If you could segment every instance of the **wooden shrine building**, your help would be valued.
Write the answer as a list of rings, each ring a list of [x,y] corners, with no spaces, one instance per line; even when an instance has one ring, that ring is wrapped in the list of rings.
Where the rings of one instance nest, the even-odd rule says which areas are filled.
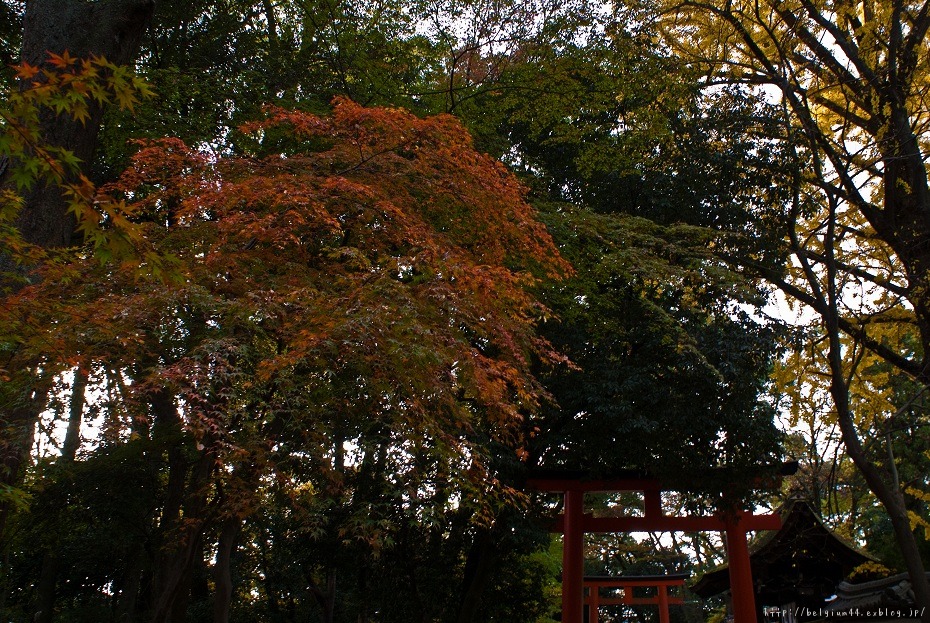
[[[749,558],[754,584],[757,621],[777,619],[789,622],[795,620],[795,613],[811,612],[822,613],[827,604],[826,600],[836,594],[837,586],[856,566],[874,559],[838,536],[825,526],[820,518],[807,501],[795,498],[785,503],[779,510],[783,525],[777,532],[761,535],[751,548]],[[690,588],[692,592],[705,599],[731,590],[731,583],[728,565],[706,574]],[[802,615],[800,621],[809,618]]]

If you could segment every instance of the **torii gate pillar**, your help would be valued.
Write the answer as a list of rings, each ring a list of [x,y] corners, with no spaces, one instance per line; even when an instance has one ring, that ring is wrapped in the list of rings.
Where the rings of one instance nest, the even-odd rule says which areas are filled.
[[[725,530],[734,623],[753,623],[757,620],[754,585],[752,580],[751,565],[745,528],[738,523],[732,521]]]
[[[584,607],[584,589],[583,585],[584,567],[584,543],[583,508],[584,492],[580,490],[565,490],[564,496],[563,570],[562,583],[562,623],[582,623]]]

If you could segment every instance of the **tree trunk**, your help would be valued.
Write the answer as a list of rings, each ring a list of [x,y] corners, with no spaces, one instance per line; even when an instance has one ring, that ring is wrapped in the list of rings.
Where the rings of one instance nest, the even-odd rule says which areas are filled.
[[[177,521],[169,532],[170,542],[163,544],[159,567],[156,571],[158,581],[154,598],[154,611],[151,619],[152,623],[169,623],[184,618],[180,613],[179,603],[185,603],[190,590],[191,573],[196,562],[203,558],[203,535],[208,523],[204,517],[206,501],[204,492],[213,466],[213,457],[204,453],[194,466],[191,476],[190,492],[184,504],[183,523]]]
[[[86,0],[30,0],[26,5],[24,21],[22,60],[33,65],[43,65],[49,52],[60,53],[66,51],[76,57],[101,56],[120,66],[134,62],[155,6],[154,0],[105,0],[94,2]],[[27,196],[15,224],[26,241],[48,248],[70,245],[75,225],[74,217],[67,212],[67,205],[58,188],[38,183]],[[43,137],[48,143],[71,150],[83,163],[91,163],[96,144],[104,109],[96,105],[92,110],[91,119],[82,123],[49,112],[40,120]]]
[[[206,566],[204,559],[204,541],[203,537],[205,522],[199,521],[197,527],[191,527],[193,546],[183,568],[181,578],[174,591],[167,619],[168,623],[186,623],[188,619],[188,614],[191,603],[199,598],[203,599],[208,595],[208,591],[205,574]]]
[[[842,357],[842,347],[836,313],[826,321],[830,345],[829,354],[831,373],[831,393],[836,409],[843,442],[847,452],[871,490],[883,505],[891,520],[894,533],[907,569],[918,607],[924,607],[921,619],[923,623],[930,623],[930,583],[927,578],[916,538],[911,528],[903,495],[900,488],[890,483],[886,474],[870,459],[861,442],[849,403],[849,389],[846,383]],[[831,305],[834,312],[838,307]]]
[[[129,623],[136,620],[136,608],[137,600],[140,590],[143,572],[145,551],[142,545],[138,544],[130,559],[129,564],[118,593],[115,611],[115,623]]]
[[[190,570],[198,553],[201,549],[203,525],[202,519],[203,509],[199,499],[212,467],[202,455],[192,468],[183,448],[184,434],[180,417],[171,392],[164,388],[151,395],[151,406],[154,419],[153,438],[167,453],[168,481],[161,522],[159,526],[160,541],[155,565],[152,600],[153,608],[152,623],[170,623],[178,597],[186,588]],[[187,478],[190,471],[190,484]]]
[[[327,584],[326,597],[324,605],[324,619],[323,623],[333,623],[334,621],[336,590],[336,571],[334,567],[327,575]]]
[[[357,623],[369,623],[369,611],[367,595],[369,590],[368,583],[368,571],[370,566],[370,562],[366,561],[358,566],[358,590],[361,597],[358,615],[357,619]]]
[[[80,445],[80,431],[85,401],[85,391],[88,380],[88,372],[79,367],[74,374],[69,410],[69,419],[59,464],[65,469],[75,461],[77,451]],[[52,623],[54,616],[55,597],[58,572],[61,566],[61,560],[56,547],[45,550],[39,581],[36,588],[36,612],[34,617],[35,623]]]
[[[233,588],[231,568],[232,556],[237,536],[241,527],[241,520],[237,517],[230,517],[224,521],[219,538],[216,561],[214,571],[215,592],[214,611],[214,623],[228,623],[229,619],[233,592]]]
[[[489,582],[496,563],[499,557],[499,550],[496,545],[492,529],[481,529],[476,535],[466,560],[460,606],[455,623],[474,623],[481,601],[481,597]]]
[[[857,207],[878,235],[894,252],[903,265],[908,279],[908,300],[913,305],[923,353],[916,380],[930,387],[930,372],[927,367],[930,350],[930,188],[917,137],[911,128],[909,115],[903,105],[906,98],[903,92],[895,93],[896,84],[877,94],[889,110],[888,118],[876,136],[884,170],[883,180],[884,204],[881,209],[867,202],[855,202]],[[890,475],[893,465],[886,472],[874,462],[862,445],[849,402],[849,389],[843,355],[838,267],[835,256],[838,221],[837,213],[842,193],[835,191],[828,198],[830,209],[823,241],[825,255],[823,266],[826,270],[825,291],[820,288],[818,276],[802,257],[804,247],[792,232],[792,245],[797,258],[801,260],[816,303],[815,307],[824,321],[829,342],[830,388],[845,449],[871,490],[884,507],[891,520],[895,537],[905,563],[918,606],[923,608],[922,622],[930,623],[930,587],[915,536],[910,526],[902,491]],[[848,174],[843,181],[848,196],[856,196],[858,182]],[[816,153],[828,140],[812,129],[811,146]],[[796,103],[795,110],[799,117],[808,119],[812,128],[816,127],[808,111]],[[838,169],[842,165],[835,152],[830,152],[829,161]],[[819,160],[815,163],[818,173],[822,173]]]
[[[842,414],[838,407],[839,421],[842,435],[848,454],[865,479],[869,487],[885,508],[891,521],[894,533],[908,573],[918,606],[925,608],[921,619],[923,623],[930,623],[930,588],[917,540],[911,527],[903,494],[900,489],[890,484],[881,471],[868,457],[863,449],[848,408]]]
[[[65,437],[62,448],[62,454],[60,460],[65,463],[73,463],[76,459],[77,452],[80,446],[81,438],[81,427],[85,402],[85,392],[89,377],[88,371],[80,367],[75,370],[69,407],[69,419]]]
[[[327,569],[326,576],[326,583],[325,590],[320,589],[320,587],[310,578],[310,591],[315,597],[322,611],[321,623],[333,623],[334,619],[336,587],[336,568]]]
[[[883,178],[884,202],[882,211],[865,211],[865,215],[878,234],[898,254],[907,275],[909,288],[908,300],[913,305],[922,347],[923,364],[919,380],[925,385],[930,384],[930,372],[926,364],[930,354],[930,185],[919,140],[911,126],[910,114],[903,106],[892,104],[886,127],[886,134],[879,142],[884,172]],[[905,101],[902,93],[897,97],[887,96],[890,101]]]
[[[52,551],[46,551],[44,555],[40,575],[36,587],[36,605],[34,619],[35,623],[51,623],[54,618],[55,590],[60,562],[59,557]]]
[[[923,354],[922,376],[918,380],[926,386],[930,385],[930,372],[926,369],[930,354],[930,245],[930,190],[926,168],[918,139],[911,126],[910,116],[904,107],[892,105],[888,126],[888,135],[881,147],[885,170],[883,219],[875,219],[884,227],[891,224],[891,231],[885,231],[882,236],[901,258],[907,272],[911,293],[908,297],[914,308]],[[868,457],[861,445],[848,404],[848,392],[844,382],[835,388],[844,395],[833,398],[844,400],[843,410],[837,402],[837,409],[843,440],[851,459],[863,475],[869,487],[888,512],[899,547],[904,560],[918,606],[923,607],[922,623],[930,623],[930,586],[917,541],[910,524],[903,493],[895,480],[882,473]],[[833,372],[834,377],[843,378],[842,367],[837,367]],[[891,101],[904,101],[903,94],[899,94]],[[894,465],[888,465],[889,471],[896,469]],[[837,352],[842,347],[836,343]]]
[[[12,403],[8,411],[0,412],[0,486],[16,487],[21,481],[25,464],[31,450],[34,439],[36,425],[40,415],[46,406],[49,389],[47,379],[43,378],[33,367],[26,373],[32,377],[32,383],[26,383],[26,389]],[[0,499],[0,539],[4,538],[8,517],[13,508],[11,503]]]

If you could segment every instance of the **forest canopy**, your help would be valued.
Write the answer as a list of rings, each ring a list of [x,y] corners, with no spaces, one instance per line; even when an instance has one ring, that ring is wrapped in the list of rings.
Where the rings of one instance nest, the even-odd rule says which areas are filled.
[[[852,540],[879,549],[888,565],[922,578],[927,552],[926,270],[921,219],[927,198],[923,88],[930,3],[889,9],[879,2],[746,5],[680,2],[304,0],[181,2],[35,0],[0,3],[6,105],[0,106],[0,271],[0,459],[0,614],[12,621],[450,621],[552,621],[557,611],[559,541],[546,533],[558,506],[523,487],[532,469],[572,469],[596,477],[633,469],[687,491],[665,501],[676,508],[710,512],[780,502],[780,492],[757,487],[787,458],[800,458],[801,470],[783,488],[808,496],[827,522]],[[702,535],[639,539],[617,534],[587,540],[592,574],[701,572],[724,560],[723,543]],[[636,511],[636,499],[592,499],[592,512]],[[795,324],[772,312],[786,298],[814,314]]]

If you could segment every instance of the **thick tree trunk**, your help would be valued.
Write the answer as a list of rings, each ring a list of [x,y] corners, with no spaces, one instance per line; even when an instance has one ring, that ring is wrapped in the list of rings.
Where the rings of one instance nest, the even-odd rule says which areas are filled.
[[[334,623],[335,604],[336,592],[336,570],[332,569],[327,576],[327,584],[326,597],[324,605],[324,623]]]
[[[32,376],[33,382],[4,411],[0,412],[0,486],[17,486],[23,477],[24,465],[30,453],[34,439],[36,424],[41,413],[46,408],[49,389],[48,381],[32,368],[26,373]],[[9,515],[12,510],[11,504],[0,500],[0,540],[4,536]]]
[[[168,566],[169,548],[168,541],[173,530],[177,529],[180,519],[188,467],[181,444],[182,433],[180,417],[170,391],[160,390],[153,394],[150,401],[153,418],[153,441],[157,444],[154,459],[161,460],[161,452],[166,450],[168,474],[165,495],[158,532],[160,540],[155,558],[153,589],[153,602],[167,581],[164,575]]]
[[[204,530],[202,528],[197,532],[192,532],[195,545],[183,571],[183,575],[175,590],[168,617],[169,623],[187,623],[189,609],[192,602],[196,602],[198,598],[206,599],[208,593],[204,555],[205,548],[203,534]],[[205,525],[201,521],[200,526]]]
[[[911,117],[906,107],[907,93],[903,83],[870,84],[887,115],[873,134],[881,157],[883,201],[881,208],[863,199],[854,202],[881,240],[891,248],[904,267],[908,281],[908,301],[913,305],[922,348],[922,359],[915,375],[923,385],[930,386],[930,183],[918,140],[911,125]],[[826,252],[826,293],[820,289],[818,277],[809,266],[805,269],[828,333],[831,391],[846,451],[890,517],[897,542],[906,565],[918,605],[924,608],[923,623],[930,623],[930,587],[914,534],[911,529],[902,492],[888,471],[878,466],[863,448],[851,410],[841,341],[840,294],[838,287],[838,267],[833,254],[838,223],[837,206],[832,204],[824,241]],[[811,128],[809,138],[815,152],[828,143],[827,133],[820,132],[808,109],[795,98],[794,111]],[[840,178],[846,194],[844,201],[859,195],[858,178],[848,174]],[[824,147],[830,161],[837,170],[848,172],[836,152]],[[795,252],[803,251],[795,239]],[[796,95],[789,90],[785,95],[790,98]]]
[[[879,468],[869,459],[862,446],[850,413],[847,408],[838,418],[844,443],[850,457],[865,479],[869,487],[883,505],[891,521],[893,530],[907,570],[918,605],[925,607],[930,603],[930,584],[927,579],[917,540],[911,527],[903,494],[900,489],[891,484]],[[930,608],[926,609],[922,618],[923,623],[930,623]]]
[[[876,466],[867,457],[861,448],[851,419],[848,415],[840,418],[841,431],[849,456],[863,475],[869,487],[883,505],[891,521],[894,533],[908,573],[918,606],[927,607],[922,618],[923,623],[930,623],[930,610],[927,606],[930,602],[930,584],[927,579],[917,540],[911,527],[904,497],[901,491],[890,484]],[[856,439],[855,444],[859,449],[851,451],[849,441],[854,435]]]
[[[888,142],[882,146],[884,167],[885,217],[893,223],[895,232],[886,239],[903,261],[907,271],[911,294],[909,298],[914,308],[923,351],[923,376],[919,379],[925,386],[930,384],[930,372],[927,365],[930,360],[930,186],[918,139],[913,131],[907,110],[900,106],[893,106],[889,122]],[[910,524],[903,493],[893,479],[884,477],[866,455],[859,443],[854,424],[846,405],[847,417],[840,417],[841,430],[847,450],[868,484],[888,512],[899,547],[904,560],[918,605],[924,608],[922,623],[930,623],[930,586],[917,541]],[[896,468],[892,465],[888,465],[889,471]]]
[[[36,587],[36,606],[34,619],[35,623],[52,623],[54,616],[55,591],[60,563],[59,557],[53,551],[46,551],[44,555],[40,575]]]
[[[909,287],[908,299],[913,306],[923,349],[924,364],[920,381],[926,385],[930,384],[930,371],[926,364],[930,354],[930,184],[919,140],[912,129],[908,111],[901,106],[891,106],[886,135],[879,142],[882,156],[884,203],[882,211],[866,211],[865,215],[878,234],[899,256],[907,275]]]
[[[22,61],[41,66],[46,61],[48,52],[61,53],[67,50],[72,56],[85,57],[90,55],[103,56],[115,64],[124,65],[134,62],[155,6],[154,0],[106,0],[94,2],[86,0],[31,0],[25,4]],[[58,188],[38,183],[27,197],[16,223],[24,239],[44,247],[61,247],[70,244],[75,224],[74,217],[67,212],[67,206]],[[90,163],[97,144],[103,109],[96,106],[89,121],[82,123],[49,113],[42,120],[42,130],[45,141],[69,149],[84,163]]]
[[[368,570],[370,565],[366,562],[358,566],[358,589],[359,593],[362,597],[357,619],[357,623],[369,623],[369,610],[367,597],[369,589],[368,584]]]
[[[926,46],[926,12],[912,12],[899,3],[894,11],[880,19],[868,17],[870,25],[883,23],[889,34],[888,56],[873,58],[870,52],[859,56],[858,35],[844,39],[859,64],[857,69],[867,68],[856,81],[854,74],[833,68],[844,66],[836,47],[802,40],[810,53],[828,69],[841,82],[848,77],[854,77],[849,102],[858,102],[847,109],[845,120],[863,129],[865,145],[871,138],[881,157],[880,166],[866,166],[861,171],[882,171],[883,206],[874,205],[870,197],[862,197],[862,179],[851,163],[857,159],[834,139],[834,129],[819,126],[806,93],[785,79],[779,68],[793,60],[769,57],[745,29],[749,53],[761,62],[761,70],[780,86],[814,153],[824,153],[837,174],[838,186],[833,192],[863,214],[882,241],[890,246],[904,267],[908,280],[908,300],[913,306],[922,347],[921,362],[905,370],[926,386],[930,386],[930,245],[930,184],[920,139],[915,133],[915,113],[923,107],[913,86],[922,80],[915,61],[916,51]],[[822,297],[817,276],[806,268],[816,301],[825,305],[818,310],[826,322],[830,340],[831,389],[846,451],[890,516],[919,606],[924,607],[923,623],[930,623],[930,589],[898,485],[873,462],[861,445],[849,405],[848,388],[842,363],[836,265],[831,250],[837,239],[830,233],[824,243],[830,258],[825,267],[828,272],[829,301]],[[804,6],[810,18],[822,25],[836,19],[835,15],[820,12],[813,2]],[[798,21],[794,13],[779,8],[778,14],[793,31]],[[836,228],[837,214],[833,205],[828,227]],[[868,102],[854,114],[849,113],[863,102]],[[917,29],[911,21],[923,22]]]
[[[79,367],[75,372],[71,392],[68,425],[65,438],[62,447],[61,461],[67,463],[73,463],[76,459],[81,440],[81,427],[85,402],[85,393],[89,378],[88,372]]]
[[[22,59],[33,64],[43,61],[48,50],[58,53],[69,51],[73,56],[102,55],[117,64],[128,64],[134,61],[140,47],[143,35],[154,12],[155,0],[27,0],[24,22],[23,47]]]
[[[205,491],[214,462],[212,456],[204,453],[193,467],[190,479],[190,491],[184,503],[183,523],[176,522],[168,532],[169,542],[163,543],[163,549],[156,575],[159,579],[154,598],[154,611],[151,619],[151,623],[169,623],[180,620],[185,620],[186,604],[193,578],[191,574],[195,564],[203,561],[203,534],[207,527],[207,522],[204,517],[206,502]]]
[[[321,623],[333,623],[334,619],[336,588],[336,570],[333,568],[327,570],[325,590],[321,588],[310,578],[310,591],[315,597],[322,611]]]
[[[497,561],[499,557],[499,550],[496,546],[493,529],[482,529],[476,535],[466,560],[460,606],[455,623],[475,623],[482,596],[490,580]]]

